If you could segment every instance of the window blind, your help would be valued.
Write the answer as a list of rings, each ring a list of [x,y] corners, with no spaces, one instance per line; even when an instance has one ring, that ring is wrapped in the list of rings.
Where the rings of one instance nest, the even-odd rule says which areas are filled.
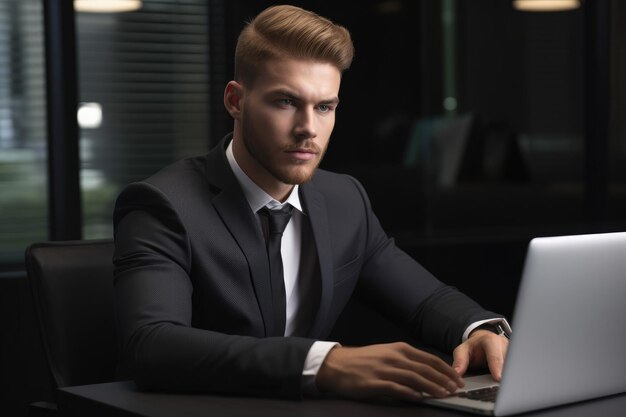
[[[46,137],[45,80],[42,1],[36,0],[0,0],[0,270],[13,269],[23,263],[23,256],[26,246],[35,241],[46,239],[48,229],[47,216]]]
[[[208,29],[209,14],[207,2],[202,0],[144,0],[141,10],[127,13],[76,13],[79,72],[79,101],[88,118],[82,122],[80,138],[81,160],[81,185],[83,204],[85,238],[102,238],[112,236],[111,215],[116,195],[124,185],[147,177],[166,165],[183,157],[205,153],[209,143],[209,90]]]

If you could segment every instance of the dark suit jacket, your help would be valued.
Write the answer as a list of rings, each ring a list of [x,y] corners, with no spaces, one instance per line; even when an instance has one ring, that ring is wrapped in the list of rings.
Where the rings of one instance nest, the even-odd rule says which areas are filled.
[[[416,337],[450,351],[460,342],[463,331],[473,321],[498,316],[485,310],[453,288],[444,285],[398,248],[382,229],[360,184],[351,177],[318,169],[312,181],[300,187],[301,199],[312,229],[318,256],[321,281],[319,305],[307,337],[265,337],[272,332],[269,269],[262,232],[228,164],[225,154],[228,137],[206,156],[182,160],[144,181],[129,185],[118,197],[115,212],[115,284],[121,347],[121,368],[143,388],[179,391],[206,391],[299,398],[303,364],[311,344],[326,337],[349,299],[356,293],[398,321],[410,327]]]

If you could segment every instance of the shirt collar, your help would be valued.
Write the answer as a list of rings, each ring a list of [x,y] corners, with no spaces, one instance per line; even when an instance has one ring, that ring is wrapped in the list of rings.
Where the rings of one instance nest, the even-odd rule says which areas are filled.
[[[251,180],[240,167],[235,159],[232,147],[232,139],[226,150],[226,154],[228,162],[237,180],[241,186],[244,194],[253,212],[255,212],[266,206],[270,209],[274,209],[281,208],[288,204],[291,205],[299,211],[304,213],[299,196],[299,184],[295,185],[286,201],[281,203],[273,198]]]

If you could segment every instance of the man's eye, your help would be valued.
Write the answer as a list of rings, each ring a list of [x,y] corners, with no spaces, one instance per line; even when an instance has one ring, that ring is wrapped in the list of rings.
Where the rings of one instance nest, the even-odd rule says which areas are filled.
[[[292,99],[282,98],[284,99],[279,99],[277,100],[277,104],[284,107],[292,106],[294,103]]]
[[[330,105],[322,104],[318,106],[318,110],[323,113],[329,112],[333,109],[332,108]]]

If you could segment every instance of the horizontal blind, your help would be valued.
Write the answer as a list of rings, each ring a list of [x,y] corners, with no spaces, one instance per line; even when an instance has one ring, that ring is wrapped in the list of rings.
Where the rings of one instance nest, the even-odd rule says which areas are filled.
[[[38,0],[0,0],[0,271],[10,269],[23,263],[23,256],[26,246],[32,242],[46,239],[48,230],[47,217],[46,138],[45,79],[42,2]]]
[[[116,196],[122,187],[130,182],[142,179],[180,158],[205,153],[210,142],[209,133],[208,3],[203,0],[144,0],[141,10],[128,13],[80,13],[76,14],[79,70],[79,102],[84,103],[95,103],[96,113],[100,108],[102,120],[97,127],[81,128],[81,186],[83,195],[84,233],[85,238],[111,237],[111,214]]]

